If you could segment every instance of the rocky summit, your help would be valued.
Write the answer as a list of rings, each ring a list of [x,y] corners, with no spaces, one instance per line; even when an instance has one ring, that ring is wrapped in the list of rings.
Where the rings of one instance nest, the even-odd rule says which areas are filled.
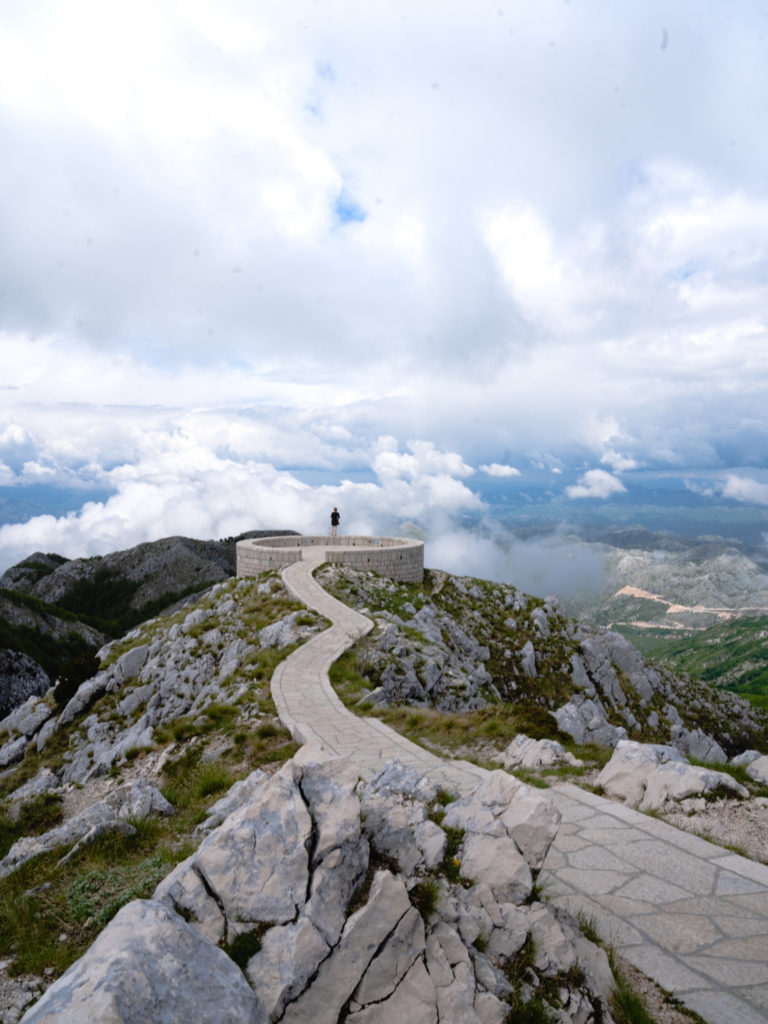
[[[608,1020],[613,978],[605,952],[583,937],[576,922],[536,899],[535,880],[556,830],[559,817],[545,798],[500,770],[491,774],[471,795],[450,802],[414,770],[394,762],[365,786],[343,760],[314,760],[310,752],[270,776],[260,772],[227,801],[225,820],[211,829],[220,812],[215,806],[200,830],[205,837],[197,850],[160,883],[151,899],[134,901],[123,907],[84,956],[56,981],[22,1020],[28,1024],[66,1020],[175,1021],[188,1016],[199,1022],[307,1022],[332,1024],[341,1019],[367,1024],[395,1021],[503,1024],[519,1005],[551,1006],[562,1021]]]
[[[764,716],[745,702],[650,664],[617,634],[581,625],[565,615],[555,599],[534,599],[511,586],[429,571],[417,587],[335,565],[317,572],[323,587],[369,615],[375,626],[333,669],[338,694],[359,712],[413,730],[434,751],[475,758],[472,786],[453,793],[398,760],[362,779],[350,761],[309,744],[299,750],[277,718],[269,680],[282,659],[324,630],[327,623],[292,597],[277,574],[222,580],[99,647],[95,672],[69,692],[42,679],[0,721],[0,1022],[30,1021],[338,1021],[497,1022],[523,1020],[610,1024],[615,1015],[614,980],[605,951],[582,933],[581,923],[544,900],[538,876],[562,829],[554,801],[522,780],[554,773],[591,781],[611,798],[657,812],[721,799],[750,802],[767,780]]]

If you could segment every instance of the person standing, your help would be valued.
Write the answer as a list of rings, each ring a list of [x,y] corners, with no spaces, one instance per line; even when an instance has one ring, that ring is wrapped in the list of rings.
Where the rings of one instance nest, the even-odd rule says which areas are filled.
[[[337,533],[337,529],[340,521],[340,515],[337,508],[335,506],[330,516],[331,526],[331,535],[336,537]]]

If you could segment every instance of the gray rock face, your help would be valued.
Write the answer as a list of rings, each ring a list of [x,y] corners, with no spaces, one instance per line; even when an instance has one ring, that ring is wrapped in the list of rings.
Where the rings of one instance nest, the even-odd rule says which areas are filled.
[[[598,697],[587,699],[583,694],[577,693],[565,704],[553,712],[559,730],[571,736],[577,744],[595,743],[601,746],[615,747],[618,742],[628,736],[624,726],[615,726],[607,721],[606,713]]]
[[[24,1024],[84,1024],[95,1021],[126,1024],[151,1021],[155,1024],[177,1024],[181,1021],[193,1021],[197,1024],[268,1024],[269,1018],[235,963],[221,950],[204,939],[194,928],[156,901],[136,900],[122,908],[86,953],[46,993],[23,1018]]]
[[[57,776],[50,770],[43,767],[35,777],[14,791],[8,798],[10,815],[13,821],[17,818],[22,804],[44,793],[60,790],[60,784]]]
[[[4,718],[19,705],[24,703],[30,696],[42,696],[50,689],[51,681],[43,669],[29,656],[21,652],[4,649],[0,651],[0,719]]]
[[[424,779],[415,769],[393,761],[363,789],[362,810],[366,823],[366,829],[376,850],[398,864],[406,875],[420,874],[435,870],[442,859],[446,848],[446,836],[443,830],[427,818],[427,804],[437,796],[437,786]]]
[[[768,756],[761,755],[757,758],[751,760],[748,765],[747,769],[747,773],[750,777],[759,782],[764,784],[768,784]]]
[[[475,877],[471,886],[448,882],[414,838],[423,824],[444,831],[426,815],[437,792],[434,784],[395,761],[363,788],[347,760],[313,759],[307,750],[272,776],[257,772],[213,808],[206,828],[229,807],[231,811],[204,839],[198,851],[162,881],[152,901],[136,901],[122,910],[90,949],[27,1014],[28,1022],[111,1020],[133,1024],[139,1021],[282,1021],[288,1024],[335,1024],[341,1015],[364,1024],[398,1021],[504,1024],[513,987],[502,970],[532,935],[536,945],[535,975],[558,980],[559,999],[574,1010],[573,1020],[609,1019],[601,952],[581,937],[568,918],[538,903],[527,904],[533,878],[555,833],[557,814],[540,794],[502,772],[489,773],[472,794],[448,806],[444,820],[466,830],[458,855]],[[399,873],[380,868],[366,878],[369,845],[400,832],[406,840]],[[217,944],[257,928],[262,944],[246,965],[249,984]],[[438,894],[435,910],[419,912],[415,893],[431,878]]]
[[[0,722],[0,734],[12,735],[18,732],[27,738],[32,737],[53,714],[48,704],[37,695],[31,695]]]

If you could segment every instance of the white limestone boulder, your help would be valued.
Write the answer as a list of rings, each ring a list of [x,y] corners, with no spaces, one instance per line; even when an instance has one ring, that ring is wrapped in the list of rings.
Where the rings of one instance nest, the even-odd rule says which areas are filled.
[[[233,960],[165,906],[155,901],[136,900],[122,908],[85,954],[57,980],[23,1018],[24,1024],[88,1024],[97,1021],[122,1024],[150,1021],[154,1024],[177,1024],[181,1021],[193,1021],[197,1024],[268,1024],[269,1017]]]
[[[144,780],[121,787],[122,793],[111,794],[115,801],[112,805],[105,800],[94,803],[67,821],[38,836],[29,836],[19,839],[0,862],[0,878],[5,877],[22,864],[41,853],[63,846],[75,845],[66,856],[70,858],[77,849],[92,842],[106,832],[117,832],[124,835],[134,834],[135,830],[128,820],[128,816],[138,819],[153,813],[171,813],[173,808],[157,790]],[[123,808],[131,811],[131,815],[121,814]]]
[[[576,758],[571,753],[567,752],[559,742],[547,739],[536,740],[523,734],[518,734],[504,751],[496,759],[507,768],[520,767],[533,770],[552,767],[562,764],[566,764],[576,767],[583,767],[583,762]]]
[[[768,784],[768,755],[760,755],[759,757],[752,760],[748,765],[746,770],[748,775],[757,782],[764,784]]]
[[[330,956],[322,962],[311,986],[297,999],[289,1004],[283,1017],[284,1024],[306,1024],[309,1020],[316,1024],[337,1024],[341,1010],[358,985],[369,965],[387,938],[411,907],[404,883],[389,872],[383,871],[375,875],[368,902],[348,919],[340,940]]]
[[[703,767],[690,765],[687,760],[676,748],[663,745],[643,744],[632,741],[622,741],[617,746],[611,759],[596,780],[607,795],[645,811],[661,809],[666,803],[723,791],[742,798],[748,796],[748,791],[727,774]]]
[[[443,820],[443,825],[465,830],[464,848],[472,850],[472,863],[477,871],[482,866],[483,875],[473,874],[466,864],[467,875],[478,882],[485,881],[494,889],[493,869],[489,860],[489,851],[480,852],[480,842],[473,841],[467,846],[473,834],[485,838],[510,838],[532,872],[539,870],[557,830],[560,815],[548,798],[503,771],[499,770],[488,773],[474,792],[449,805]],[[503,844],[494,848],[500,855],[508,847]],[[505,878],[511,870],[508,866],[504,870]],[[462,859],[462,872],[466,865]],[[515,875],[519,882],[523,877]],[[517,881],[513,887],[516,892]]]
[[[375,776],[362,792],[361,810],[366,834],[377,851],[393,860],[407,876],[435,870],[444,856],[446,845],[446,833],[428,817],[427,805],[437,796],[438,786],[423,777],[415,768],[402,765],[399,761],[393,761]]]

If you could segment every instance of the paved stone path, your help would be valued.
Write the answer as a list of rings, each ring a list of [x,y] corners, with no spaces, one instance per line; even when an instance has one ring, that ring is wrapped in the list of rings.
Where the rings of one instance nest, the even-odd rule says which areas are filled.
[[[330,595],[312,578],[312,571],[324,561],[324,550],[308,548],[303,551],[303,559],[284,568],[281,575],[288,588],[298,599],[330,620],[332,627],[300,647],[279,665],[272,677],[272,693],[281,721],[289,728],[296,742],[317,744],[331,752],[349,757],[364,778],[370,778],[394,757],[413,765],[444,788],[464,793],[472,790],[484,773],[482,769],[464,761],[448,761],[429,752],[405,738],[375,718],[357,717],[346,709],[334,691],[328,679],[328,668],[356,639],[370,631],[373,622]]]
[[[760,1024],[768,1021],[768,866],[748,860],[662,822],[565,783],[549,790],[563,820],[540,875],[548,899],[592,917],[602,937],[613,944],[628,960],[712,1024]],[[344,707],[328,682],[328,667],[352,642],[372,629],[371,621],[329,595],[311,576],[323,559],[324,551],[307,549],[303,560],[285,568],[281,575],[295,597],[330,620],[333,626],[298,649],[278,666],[271,685],[279,715],[298,742],[318,744],[331,752],[348,756],[367,779],[394,757],[411,764],[449,790],[469,792],[484,772],[468,762],[443,760],[401,736],[376,719],[355,716]]]

